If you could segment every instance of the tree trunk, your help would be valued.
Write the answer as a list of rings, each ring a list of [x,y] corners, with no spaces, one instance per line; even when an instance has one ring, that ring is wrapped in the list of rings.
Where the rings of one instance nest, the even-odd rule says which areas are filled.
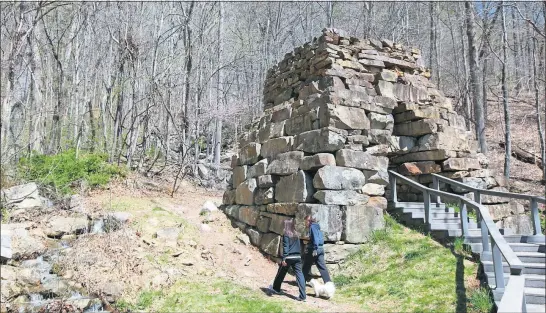
[[[507,51],[507,44],[508,46],[507,38],[506,25],[505,12],[504,1],[501,5],[502,31],[503,50],[502,69],[501,77],[502,83],[503,104],[505,127],[505,153],[504,172],[504,176],[508,179],[510,176],[510,167],[511,149],[510,126],[510,115],[508,101],[508,94],[506,78]]]
[[[535,102],[535,106],[537,118],[537,129],[539,137],[540,148],[542,171],[542,178],[546,183],[546,148],[545,135],[543,127],[543,123],[541,120],[541,116],[545,109],[543,103],[543,108],[541,108],[540,103],[539,96],[540,98],[539,92],[537,72],[536,55],[536,51],[537,39],[533,38],[533,73],[533,82]],[[546,2],[544,10],[546,16]],[[546,66],[546,61],[543,65]]]
[[[469,59],[470,63],[469,65],[471,86],[471,94],[474,107],[475,123],[475,130],[480,152],[487,153],[487,145],[485,135],[485,125],[479,78],[478,74],[479,68],[477,61],[477,52],[475,40],[474,19],[472,3],[467,1],[465,3],[466,22],[469,51]]]
[[[217,62],[218,68],[218,87],[216,97],[217,95],[217,112],[215,137],[214,160],[213,158],[214,167],[217,172],[220,166],[220,159],[222,143],[222,122],[221,109],[223,105],[224,94],[223,85],[223,70],[221,67],[221,62],[223,54],[223,20],[224,16],[223,7],[223,2],[219,2],[219,15],[218,38],[218,45],[219,45]]]

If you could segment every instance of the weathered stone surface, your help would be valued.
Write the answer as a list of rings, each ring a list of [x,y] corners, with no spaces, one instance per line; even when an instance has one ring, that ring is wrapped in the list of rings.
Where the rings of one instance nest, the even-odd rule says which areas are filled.
[[[376,208],[374,209],[386,210],[387,208],[388,202],[386,198],[384,197],[372,196],[374,197],[370,197],[366,205],[366,206]]]
[[[362,188],[363,195],[364,194],[371,196],[380,196],[384,194],[385,192],[385,186],[381,184],[370,183],[366,183]]]
[[[438,130],[437,124],[435,120],[425,119],[427,120],[421,120],[404,123],[394,125],[393,133],[394,135],[403,136],[419,137],[420,136],[437,132]]]
[[[433,161],[425,161],[423,162],[410,162],[401,164],[398,169],[398,172],[403,175],[412,175],[412,176],[425,174],[436,173],[441,172],[441,166]]]
[[[394,86],[391,82],[380,80],[377,82],[376,89],[377,93],[382,96],[393,98],[395,97],[394,92]]]
[[[314,129],[319,129],[319,121],[314,118],[315,111],[293,117],[286,121],[285,128],[285,133],[290,136],[299,134],[303,132],[310,131]]]
[[[17,209],[29,209],[42,206],[43,204],[36,183],[33,182],[25,184],[12,187],[7,189],[1,190],[0,196],[5,202],[6,206],[12,206]]]
[[[456,157],[456,152],[447,150],[435,150],[431,151],[426,151],[409,153],[401,156],[392,158],[391,161],[392,163],[397,164],[408,162],[425,161],[439,161],[447,159],[452,157]]]
[[[292,149],[293,137],[289,136],[274,138],[266,141],[262,144],[260,152],[264,158],[273,158],[280,153],[288,152]]]
[[[523,214],[524,212],[524,206],[516,201],[511,201],[508,203],[499,204],[491,205],[486,205],[493,220],[497,221],[509,216]]]
[[[252,226],[256,226],[257,220],[260,212],[259,211],[255,206],[241,206],[239,209],[239,214],[238,219],[243,222],[247,224]]]
[[[289,216],[292,216],[296,214],[298,207],[299,203],[272,203],[267,206],[267,211],[272,213],[281,214]]]
[[[273,186],[268,188],[259,188],[257,194],[256,194],[254,202],[258,205],[264,205],[275,202],[274,201],[274,190]]]
[[[313,179],[313,184],[316,189],[328,189],[339,190],[343,189],[358,190],[365,184],[365,175],[360,171],[353,168],[333,166],[324,166],[318,170]]]
[[[370,129],[368,132],[368,137],[370,145],[371,144],[388,144],[390,141],[392,132],[389,130],[374,129]]]
[[[333,104],[325,104],[320,110],[320,127],[327,127],[329,126],[341,129],[370,129],[370,122],[363,109],[356,107],[340,106],[342,105],[337,106]]]
[[[274,122],[279,122],[290,118],[292,113],[292,107],[291,103],[284,103],[282,104],[277,106],[273,108],[272,107],[272,111],[271,122],[276,123]]]
[[[509,198],[483,194],[481,196],[481,203],[484,204],[494,204],[507,203],[511,200]],[[489,190],[493,191],[504,192],[510,192],[504,187],[496,187]]]
[[[270,255],[274,256],[278,256],[280,244],[281,242],[281,236],[278,235],[274,233],[265,233],[267,234],[263,234],[260,243],[260,249],[264,252]]]
[[[257,190],[257,184],[256,179],[249,179],[239,185],[236,190],[236,202],[237,204],[246,205],[253,205],[254,203],[254,198],[256,194]]]
[[[387,168],[382,170],[377,171],[371,170],[364,170],[362,171],[366,178],[366,182],[369,183],[373,183],[381,185],[386,186],[389,184],[389,177],[387,172]]]
[[[442,163],[442,167],[444,171],[456,171],[474,169],[481,169],[481,167],[478,160],[477,159],[467,158],[452,158],[448,159]]]
[[[314,155],[305,157],[302,160],[300,167],[303,170],[315,170],[324,166],[335,166],[336,164],[334,155],[329,153],[319,153]]]
[[[271,222],[271,220],[269,217],[262,215],[264,213],[262,212],[258,218],[256,225],[256,227],[260,232],[265,233],[269,231],[269,227]]]
[[[248,178],[255,178],[259,176],[265,175],[268,165],[268,159],[264,159],[259,161],[248,169],[247,179]]]
[[[388,165],[388,158],[378,156],[374,156],[366,152],[343,149],[336,152],[336,164],[339,166],[349,167],[366,170],[380,170],[385,169]]]
[[[269,175],[263,175],[258,177],[257,176],[257,181],[258,187],[263,188],[271,187],[275,186],[278,180],[278,178],[277,176]]]
[[[223,203],[225,205],[230,205],[235,204],[236,191],[234,190],[227,190],[224,192],[222,204]]]
[[[366,195],[357,192],[353,190],[319,190],[314,194],[314,198],[318,200],[321,203],[325,204],[346,205],[356,205],[366,203],[369,197]]]
[[[385,225],[382,209],[366,205],[357,205],[353,206],[346,206],[344,210],[344,226],[342,236],[342,240],[349,243],[362,243],[367,241],[374,230],[383,229]]]
[[[250,241],[251,244],[257,246],[260,244],[262,234],[257,230],[249,227],[249,228],[246,229],[246,232],[249,237]]]
[[[486,183],[483,179],[479,178],[471,177],[462,177],[464,178],[457,179],[455,180],[462,182],[467,185],[471,187],[483,189],[487,189],[487,185]],[[451,186],[451,189],[456,193],[460,193],[467,192],[470,191],[457,186]]]
[[[0,261],[8,260],[12,258],[13,254],[12,245],[12,236],[11,232],[5,231],[4,231],[0,233]],[[2,227],[4,226],[3,224]]]
[[[375,78],[378,80],[383,80],[395,83],[397,80],[398,76],[396,72],[390,70],[384,69],[381,72],[377,73],[376,72]]]
[[[307,173],[301,170],[296,173],[288,176],[282,177],[279,181],[276,186],[275,199],[278,202],[307,202],[311,200],[314,192],[312,177]]]
[[[416,140],[414,137],[400,136],[391,136],[388,142],[388,147],[389,145],[390,151],[388,151],[392,154],[401,154],[410,152],[415,146],[416,144]]]
[[[418,146],[419,151],[433,150],[437,150],[442,149],[456,151],[467,152],[476,151],[469,145],[470,141],[465,133],[460,133],[453,131],[447,132],[441,132],[432,134],[428,134],[421,137],[418,142]]]
[[[59,237],[66,234],[80,234],[88,231],[89,226],[89,222],[86,216],[76,217],[61,217],[57,216],[50,219],[48,223],[49,225],[45,232],[47,236],[52,237]]]
[[[390,114],[387,115],[371,112],[367,115],[370,121],[370,127],[373,129],[377,129],[384,130],[382,129],[392,130],[394,126],[394,120],[392,115]]]
[[[260,128],[259,132],[258,133],[258,138],[260,143],[263,143],[268,140],[274,138],[282,137],[284,134],[285,122],[287,121],[282,121],[280,122],[274,123],[270,123]]]
[[[238,166],[233,169],[233,187],[236,188],[243,182],[247,179],[247,174],[248,168],[245,164],[244,166]]]
[[[337,151],[343,147],[346,141],[346,137],[339,134],[328,128],[320,129],[302,133],[295,137],[294,149],[310,153],[329,152]]]
[[[278,156],[271,163],[267,168],[267,174],[282,175],[290,175],[297,172],[304,156],[304,152],[300,151],[290,151],[292,152],[287,152],[276,155]]]
[[[355,253],[359,251],[361,245],[353,244],[325,244],[324,247],[325,253],[324,257],[326,263],[331,264],[335,264],[343,262],[346,258]]]
[[[250,143],[242,148],[240,152],[239,157],[241,164],[246,165],[255,163],[259,160],[260,154],[261,145],[258,143],[252,142],[254,143]]]
[[[418,109],[407,111],[394,115],[394,122],[398,123],[402,123],[416,120],[425,119],[440,119],[440,113],[438,108],[431,106],[423,107]]]
[[[269,231],[278,234],[282,236],[284,233],[284,225],[285,221],[294,218],[292,217],[276,214],[268,214],[267,216],[270,218],[271,222],[270,221]]]
[[[529,235],[533,234],[533,229],[531,217],[527,215],[518,215],[512,216],[505,218],[502,223],[502,227],[511,229],[515,234]]]
[[[230,205],[230,206],[226,206],[224,209],[224,213],[229,216],[233,218],[238,218],[239,214],[240,205]]]
[[[335,205],[311,204],[307,203],[303,203],[298,206],[298,210],[296,214],[295,222],[296,230],[302,239],[307,239],[308,233],[306,229],[304,220],[307,215],[310,215],[317,220],[326,241],[336,241],[340,240],[342,231],[342,212],[339,206]]]

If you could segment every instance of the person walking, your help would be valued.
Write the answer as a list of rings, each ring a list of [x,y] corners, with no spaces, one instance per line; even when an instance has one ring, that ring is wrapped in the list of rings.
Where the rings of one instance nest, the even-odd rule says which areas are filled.
[[[304,276],[302,272],[302,265],[301,252],[300,239],[295,229],[294,223],[293,219],[288,219],[284,221],[283,250],[282,260],[274,280],[273,285],[269,285],[270,292],[274,294],[281,294],[281,285],[289,268],[292,268],[295,274],[299,290],[299,296],[297,300],[302,301],[306,301],[306,293]]]
[[[305,218],[305,224],[309,231],[309,241],[305,250],[303,268],[303,274],[306,282],[311,281],[310,274],[311,267],[314,263],[319,271],[323,280],[324,284],[331,282],[330,276],[324,260],[324,238],[317,220],[308,214]]]

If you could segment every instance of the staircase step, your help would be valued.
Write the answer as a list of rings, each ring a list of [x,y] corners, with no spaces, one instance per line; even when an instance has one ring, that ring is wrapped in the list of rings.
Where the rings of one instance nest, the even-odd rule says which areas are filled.
[[[537,304],[531,304],[527,303],[526,307],[527,311],[527,313],[546,313],[546,306]]]
[[[524,263],[546,263],[546,255],[545,253],[535,252],[515,252],[519,259]],[[492,261],[492,254],[490,253],[481,253],[480,258],[480,260],[485,261]],[[503,257],[502,256],[504,262],[505,260],[503,255]]]
[[[434,211],[430,213],[433,219],[440,218],[438,219],[447,218],[455,218],[460,220],[460,218],[459,213],[453,212]],[[425,216],[424,209],[423,211],[415,212],[411,212],[411,216],[415,219],[424,218]]]
[[[450,230],[455,229],[460,230],[461,228],[461,224],[459,223],[445,223],[437,222],[439,223],[433,222],[432,221],[430,228],[432,230]]]
[[[406,209],[415,208],[420,208],[424,209],[424,203],[422,202],[397,202],[395,206],[393,202],[389,202],[388,205],[388,209],[393,209],[408,208]],[[445,208],[445,204],[441,203],[438,207],[435,203],[431,203],[430,207],[433,208]]]
[[[542,275],[531,274],[527,274],[522,276],[526,277],[525,278],[525,287],[536,288],[546,288],[546,277]],[[485,274],[487,278],[487,281],[490,287],[493,288],[495,287],[495,277],[494,272],[486,272]],[[505,275],[504,279],[505,283],[505,286],[508,282],[510,277],[509,275]]]
[[[542,263],[525,263],[524,265],[525,267],[522,273],[524,274],[528,274],[545,275],[546,273],[546,264]],[[494,270],[492,261],[481,261],[482,264],[485,272],[493,272]],[[509,269],[508,263],[504,262],[503,263],[503,269],[504,273],[510,273],[510,267]]]
[[[535,288],[525,287],[525,295],[526,303],[533,304],[542,304],[542,305],[546,304],[546,289],[542,288]]]

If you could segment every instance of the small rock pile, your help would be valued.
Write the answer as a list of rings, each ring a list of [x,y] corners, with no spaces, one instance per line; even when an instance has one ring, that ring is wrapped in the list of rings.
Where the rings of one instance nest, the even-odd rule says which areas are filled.
[[[239,141],[239,154],[232,159],[233,172],[230,187],[225,193],[222,209],[236,225],[248,234],[252,243],[272,257],[280,256],[284,219],[295,218],[297,229],[305,239],[304,218],[309,213],[318,219],[327,243],[327,262],[339,262],[360,243],[366,242],[373,230],[384,228],[383,213],[387,206],[389,176],[387,170],[393,169],[425,185],[431,185],[433,172],[461,181],[476,187],[504,190],[505,180],[486,169],[488,159],[477,153],[477,143],[472,132],[466,130],[465,119],[454,111],[451,102],[429,80],[430,72],[420,65],[419,49],[403,47],[388,40],[360,39],[349,36],[342,31],[334,29],[325,29],[319,38],[287,54],[281,62],[268,71],[264,89],[264,112],[260,118],[252,122]],[[405,185],[399,185],[399,201],[422,201],[420,194]],[[508,211],[515,205],[485,196],[485,204],[508,206]],[[497,220],[514,217],[494,215]],[[453,192],[466,193],[462,190],[448,190]],[[493,206],[496,213],[502,211]]]

